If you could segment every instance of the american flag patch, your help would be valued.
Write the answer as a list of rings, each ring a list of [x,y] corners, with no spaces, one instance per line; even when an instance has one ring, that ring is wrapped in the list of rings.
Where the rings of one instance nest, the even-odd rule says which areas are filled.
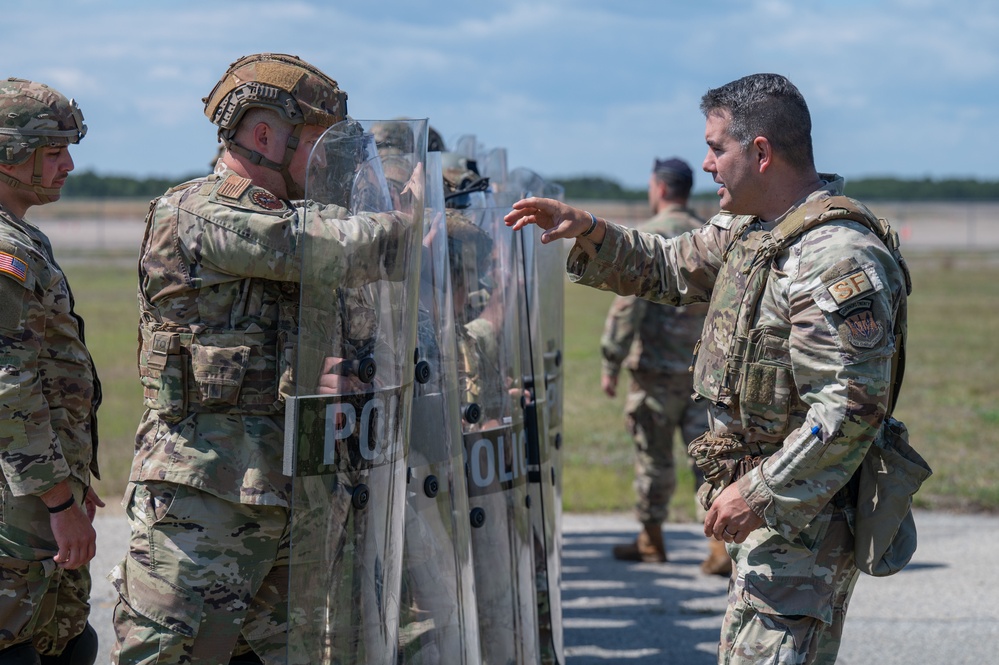
[[[240,197],[253,182],[250,180],[233,174],[228,176],[218,188],[218,195],[235,200],[238,200]]]
[[[4,252],[0,252],[0,273],[6,273],[12,275],[20,281],[25,282],[27,275],[27,264],[23,261],[15,256]]]

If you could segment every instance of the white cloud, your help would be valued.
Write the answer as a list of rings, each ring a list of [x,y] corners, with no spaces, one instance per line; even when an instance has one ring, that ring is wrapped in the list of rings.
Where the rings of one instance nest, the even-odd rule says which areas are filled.
[[[706,89],[755,71],[785,72],[802,90],[812,110],[819,165],[858,174],[875,172],[943,177],[958,173],[999,179],[999,164],[984,146],[999,144],[995,118],[999,113],[999,8],[990,0],[845,0],[834,5],[781,0],[717,0],[711,3],[608,3],[601,0],[499,0],[485,4],[440,0],[431,5],[400,0],[344,5],[311,0],[240,2],[237,9],[184,0],[161,4],[116,0],[37,0],[4,8],[11,25],[28,24],[40,13],[60,16],[45,32],[46,48],[39,48],[38,32],[10,31],[4,40],[6,73],[46,81],[80,101],[92,131],[82,155],[97,171],[169,174],[203,169],[214,146],[214,129],[202,115],[201,102],[229,63],[241,55],[264,50],[293,53],[308,59],[338,80],[350,96],[349,107],[355,117],[425,116],[448,137],[473,132],[487,145],[507,147],[512,165],[528,165],[545,174],[603,173],[632,186],[643,186],[652,156],[676,153],[698,166],[703,155],[703,121],[696,106]]]

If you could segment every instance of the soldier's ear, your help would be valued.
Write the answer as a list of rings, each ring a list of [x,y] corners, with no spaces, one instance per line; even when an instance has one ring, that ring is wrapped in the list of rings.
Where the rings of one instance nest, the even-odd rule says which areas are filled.
[[[771,167],[774,158],[773,147],[769,140],[765,137],[759,136],[751,143],[749,150],[756,161],[759,173],[764,173],[767,169]]]
[[[272,129],[268,123],[262,121],[256,123],[252,129],[252,137],[256,149],[260,152],[264,152],[267,146],[273,142],[273,133]]]

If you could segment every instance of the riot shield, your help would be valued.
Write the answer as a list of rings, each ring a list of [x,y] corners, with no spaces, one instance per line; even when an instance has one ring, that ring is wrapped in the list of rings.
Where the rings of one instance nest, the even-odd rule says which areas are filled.
[[[564,315],[565,267],[570,245],[564,239],[542,245],[540,237],[544,230],[535,225],[532,230],[534,237],[533,241],[539,284],[543,285],[539,294],[540,310],[540,327],[542,338],[548,415],[549,441],[552,466],[555,473],[555,497],[556,549],[561,553],[562,516],[563,428],[564,381],[563,354],[565,336]],[[544,196],[564,202],[564,186],[546,182]]]
[[[561,599],[560,593],[562,540],[563,406],[564,382],[563,357],[564,335],[564,267],[566,263],[567,248],[563,240],[543,245],[540,240],[541,229],[535,225],[532,238],[522,238],[522,242],[532,245],[535,270],[536,287],[533,291],[538,306],[530,308],[537,316],[537,325],[531,327],[535,384],[537,390],[544,393],[544,399],[540,406],[544,411],[538,418],[540,475],[538,489],[544,503],[542,512],[544,540],[547,556],[547,576],[539,575],[539,611],[543,617],[546,608],[551,640],[551,651],[543,653],[542,662],[564,663]],[[539,620],[543,631],[546,626],[544,620]],[[544,600],[546,590],[548,605],[545,609]]]
[[[489,179],[495,189],[500,190],[505,188],[508,173],[507,164],[507,152],[505,148],[495,148],[490,150],[482,157],[476,160],[480,174]]]
[[[414,664],[448,663],[471,665],[480,661],[480,647],[474,589],[468,495],[465,483],[458,393],[457,352],[449,266],[446,223],[440,153],[430,152],[427,161],[427,195],[419,301],[415,383],[412,418],[402,572],[399,644],[399,663]]]
[[[526,445],[522,405],[525,398],[517,337],[519,331],[516,286],[517,247],[502,221],[505,208],[468,208],[449,211],[448,234],[458,342],[465,459],[469,499],[478,619],[483,663],[538,663],[537,613],[527,480]]]
[[[312,151],[306,177],[305,223],[329,225],[321,233],[304,234],[300,247],[303,277],[299,307],[293,396],[287,399],[285,469],[291,479],[288,663],[395,663],[397,653],[407,457],[412,404],[418,280],[423,219],[426,121],[393,121],[399,134],[410,137],[408,144],[382,156],[368,122],[348,120],[327,129]],[[330,237],[339,240],[348,250],[332,252]]]
[[[555,455],[556,443],[560,447],[560,432],[553,426],[552,419],[557,416],[548,400],[558,388],[560,356],[551,359],[551,351],[561,344],[550,324],[548,309],[561,306],[561,275],[552,281],[550,273],[541,278],[541,271],[548,268],[543,265],[540,241],[525,234],[516,236],[520,247],[520,272],[518,281],[521,339],[525,385],[532,398],[525,404],[525,419],[528,445],[529,491],[532,501],[531,519],[538,606],[539,639],[542,663],[564,663],[560,598],[561,560],[560,536],[561,494],[557,490],[557,481],[561,468]],[[519,167],[509,174],[504,193],[516,199],[545,194],[546,182],[537,173]],[[557,358],[558,364],[550,363]]]

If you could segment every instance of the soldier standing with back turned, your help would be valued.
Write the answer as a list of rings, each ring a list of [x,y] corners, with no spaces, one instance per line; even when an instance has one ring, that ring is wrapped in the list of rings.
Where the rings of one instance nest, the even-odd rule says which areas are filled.
[[[690,368],[694,347],[700,336],[707,308],[706,302],[679,307],[659,304],[631,296],[618,296],[610,306],[601,343],[603,359],[601,385],[608,397],[616,397],[619,372],[622,366],[628,367],[631,375],[625,410],[627,428],[636,444],[635,478],[634,485],[637,496],[636,514],[643,527],[633,543],[613,546],[614,558],[626,561],[662,562],[668,559],[661,526],[668,516],[668,506],[676,486],[676,472],[673,452],[674,434],[678,429],[686,446],[708,429],[706,408],[692,400],[693,389]],[[654,162],[648,188],[649,204],[655,216],[638,227],[641,231],[671,237],[700,227],[704,222],[686,206],[693,183],[693,172],[684,160],[672,158]],[[710,557],[701,565],[704,572],[727,575],[731,570],[730,560],[721,541],[711,539]],[[704,480],[692,464],[698,485]]]

